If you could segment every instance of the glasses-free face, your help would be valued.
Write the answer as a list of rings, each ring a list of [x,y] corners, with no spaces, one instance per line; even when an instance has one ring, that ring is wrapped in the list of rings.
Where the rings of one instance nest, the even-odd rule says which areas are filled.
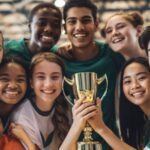
[[[32,48],[38,48],[39,51],[47,51],[49,50],[56,44],[60,37],[61,31],[61,19],[58,11],[54,9],[50,8],[41,8],[43,9],[39,9],[35,15],[33,17],[32,21],[29,25],[31,33],[31,36],[30,45],[32,45]]]
[[[123,90],[125,95],[129,101],[136,105],[141,106],[145,106],[149,104],[150,104],[150,73],[146,68],[144,65],[137,63],[133,63],[129,65],[128,65],[125,70],[124,72],[123,81]]]
[[[79,8],[77,7],[73,7],[68,10],[67,15],[65,26],[65,29],[69,39],[74,47],[81,48],[89,47],[93,42],[94,38],[94,34],[97,28],[97,22],[95,22],[90,9],[83,7]]]
[[[31,85],[34,91],[35,95],[36,103],[39,108],[46,106],[47,110],[47,112],[54,103],[56,99],[60,94],[62,89],[62,83],[63,77],[61,67],[57,64],[52,62],[46,61],[48,60],[43,60],[43,61],[39,63],[35,66],[32,74]]]
[[[0,100],[8,104],[17,104],[24,96],[26,92],[27,86],[27,82],[25,70],[19,64],[13,63],[8,63],[0,69]]]
[[[109,45],[114,51],[127,54],[129,50],[130,52],[132,47],[133,49],[137,44],[138,46],[138,36],[140,35],[139,32],[139,27],[135,27],[127,20],[121,16],[117,15],[109,19],[106,25],[105,30],[106,40]]]

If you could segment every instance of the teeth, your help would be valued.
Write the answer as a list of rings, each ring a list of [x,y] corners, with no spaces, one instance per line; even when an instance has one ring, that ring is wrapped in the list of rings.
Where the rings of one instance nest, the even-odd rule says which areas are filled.
[[[46,40],[49,40],[53,38],[51,37],[45,36],[41,37]]]
[[[120,38],[116,38],[118,39],[113,40],[113,43],[116,43],[122,41],[122,39]]]
[[[16,92],[9,91],[6,91],[7,94],[13,95],[17,95],[19,93],[15,91]]]
[[[47,94],[51,94],[55,91],[53,90],[49,90],[51,91],[47,90],[49,91],[45,90],[44,93]]]
[[[137,93],[133,93],[132,96],[137,97],[141,97],[142,96],[144,92],[135,92]]]
[[[78,38],[79,37],[85,37],[87,35],[85,34],[77,34],[74,36]]]

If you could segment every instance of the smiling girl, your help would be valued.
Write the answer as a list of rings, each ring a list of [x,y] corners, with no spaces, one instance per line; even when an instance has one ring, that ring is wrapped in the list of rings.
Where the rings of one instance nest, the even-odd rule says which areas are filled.
[[[127,60],[133,57],[146,57],[146,53],[143,51],[142,50],[139,45],[138,40],[143,31],[143,27],[144,21],[140,13],[136,12],[119,12],[121,13],[117,13],[111,16],[110,17],[106,22],[104,27],[101,32],[106,41],[111,48],[116,52],[118,52],[123,55],[126,60]]]
[[[13,114],[12,120],[16,123],[22,126],[25,131],[30,138],[32,142],[36,145],[36,147],[42,150],[45,149],[45,150],[50,149],[57,150],[60,145],[65,137],[69,128],[69,122],[68,107],[67,103],[62,94],[62,84],[64,73],[64,66],[62,60],[54,54],[47,52],[43,52],[45,53],[40,53],[34,56],[31,63],[30,70],[31,75],[30,80],[31,86],[34,92],[33,96],[25,100],[25,101]],[[28,148],[23,142],[25,149],[29,149]]]

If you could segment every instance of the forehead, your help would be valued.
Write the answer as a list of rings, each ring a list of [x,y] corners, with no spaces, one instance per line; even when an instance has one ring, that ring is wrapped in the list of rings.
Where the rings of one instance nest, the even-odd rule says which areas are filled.
[[[47,18],[48,17],[58,19],[60,20],[61,18],[61,16],[59,12],[57,12],[59,11],[53,8],[39,8],[41,9],[37,10],[33,17],[34,18],[38,17],[37,18],[43,17],[42,18],[46,17]]]
[[[61,68],[57,63],[48,61],[49,60],[44,60],[40,62],[35,65],[34,70],[36,72],[43,72],[41,71],[46,72],[48,72],[46,73],[51,72],[61,72]],[[48,68],[50,69],[47,69]]]
[[[16,63],[11,62],[7,64],[0,68],[0,74],[4,73],[5,72],[14,72],[15,74],[20,73],[20,72],[25,73],[25,69],[20,65]]]
[[[89,16],[92,17],[92,13],[90,9],[85,7],[73,7],[69,9],[67,13],[67,18],[72,18],[73,17],[77,18],[81,18],[85,16]]]
[[[137,63],[133,63],[129,65],[128,65],[124,71],[124,78],[126,76],[130,76],[135,75],[141,72],[145,72],[149,73],[150,76],[150,74],[148,70],[144,65]]]
[[[126,22],[130,23],[124,16],[120,15],[115,15],[117,16],[114,16],[109,19],[108,18],[107,25],[108,26],[112,24],[116,24],[122,22]]]

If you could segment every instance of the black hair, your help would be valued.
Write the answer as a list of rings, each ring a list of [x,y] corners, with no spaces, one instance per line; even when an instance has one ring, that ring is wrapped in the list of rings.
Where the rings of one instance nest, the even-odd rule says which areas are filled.
[[[139,38],[139,43],[141,48],[145,50],[148,55],[148,44],[150,41],[150,26],[146,26],[142,34]]]
[[[121,72],[119,90],[120,88],[119,99],[119,116],[121,135],[122,137],[125,142],[139,150],[140,150],[143,145],[142,143],[143,141],[143,136],[144,126],[147,119],[147,118],[144,113],[140,108],[140,107],[133,104],[128,100],[124,94],[123,89],[123,78],[124,72],[127,66],[135,62],[141,64],[146,67],[149,72],[150,72],[150,68],[148,62],[149,61],[145,58],[140,57],[136,58],[132,58],[124,64],[124,65]]]
[[[58,9],[54,4],[50,3],[41,3],[37,5],[36,5],[30,12],[28,17],[29,23],[33,21],[32,20],[37,11],[43,8],[49,8],[54,9],[58,12],[58,16],[61,20],[62,19],[62,15],[60,9],[59,11],[59,7]]]
[[[70,8],[75,7],[85,7],[90,9],[92,13],[92,15],[94,19],[95,22],[97,18],[97,7],[93,4],[95,3],[93,3],[89,0],[68,0],[65,5],[63,11],[63,17],[64,21],[65,21],[67,17],[67,13]]]

